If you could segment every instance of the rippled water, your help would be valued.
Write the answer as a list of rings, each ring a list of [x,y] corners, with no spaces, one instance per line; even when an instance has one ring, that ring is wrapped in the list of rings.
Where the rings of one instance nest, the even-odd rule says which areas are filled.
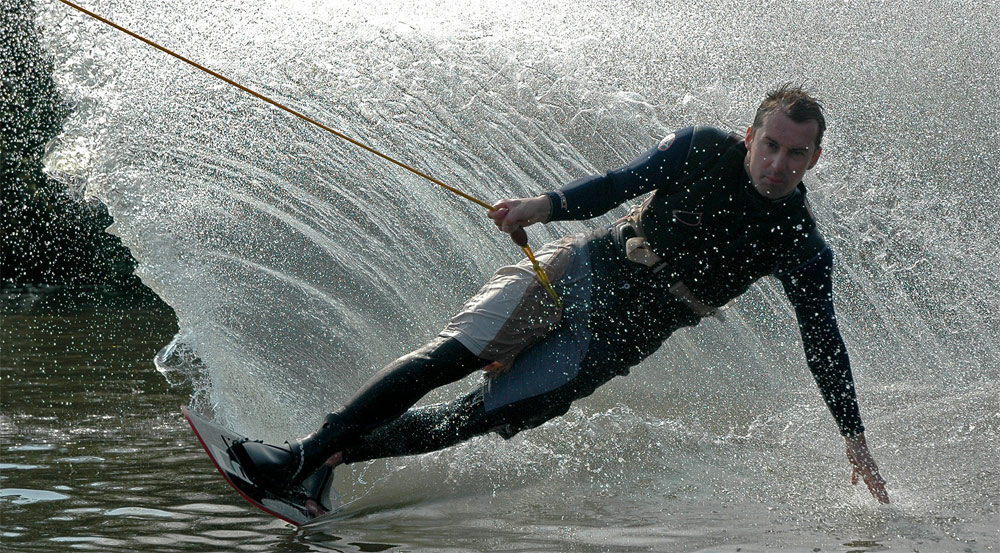
[[[152,365],[153,355],[176,333],[176,318],[163,303],[134,301],[97,290],[62,290],[3,294],[3,324],[0,331],[2,394],[0,423],[0,542],[4,551],[315,551],[279,521],[244,505],[219,478],[179,413],[178,406],[188,398],[191,390],[170,387]]]
[[[954,428],[953,445],[940,444],[931,449],[954,465],[950,485],[981,488],[982,506],[961,502],[970,492],[934,497],[921,486],[895,486],[898,507],[877,509],[864,494],[844,493],[844,470],[826,492],[809,491],[811,468],[750,462],[763,447],[780,456],[795,456],[794,449],[779,443],[761,444],[749,436],[722,435],[700,429],[682,431],[674,424],[617,405],[597,405],[576,411],[532,440],[508,445],[496,439],[478,441],[455,452],[410,459],[387,466],[370,465],[349,475],[352,483],[366,494],[339,519],[299,532],[247,506],[223,483],[193,438],[176,408],[193,390],[169,386],[152,366],[152,355],[177,330],[172,312],[158,303],[134,304],[90,290],[60,290],[3,295],[0,439],[0,537],[4,551],[700,551],[996,551],[991,467],[962,467],[960,459],[946,459],[953,449],[975,458],[975,442],[991,432],[988,420]],[[898,481],[925,470],[918,464],[900,475],[893,458],[915,459],[927,446],[918,442],[892,446],[887,465]],[[831,462],[819,447],[796,460],[817,465]],[[767,479],[800,491],[767,492]],[[837,503],[834,510],[810,504],[817,501]],[[990,416],[989,397],[983,397],[983,417]],[[933,421],[910,420],[920,427]]]
[[[492,436],[441,453],[338,470],[338,487],[355,502],[341,520],[296,534],[251,511],[217,479],[176,415],[176,404],[190,402],[239,430],[276,441],[309,429],[377,367],[429,338],[496,267],[516,259],[516,251],[473,206],[57,4],[41,2],[39,19],[61,88],[76,110],[47,157],[48,172],[109,206],[117,233],[138,259],[138,274],[176,313],[178,328],[133,331],[151,312],[96,310],[64,320],[37,314],[5,316],[4,415],[11,442],[4,450],[4,544],[129,549],[137,539],[177,541],[162,548],[225,548],[225,533],[252,547],[421,550],[624,551],[996,551],[998,546],[1000,418],[1000,230],[997,226],[1000,123],[996,2],[813,4],[785,0],[736,9],[702,1],[651,5],[601,1],[566,3],[261,2],[251,5],[184,0],[170,3],[96,1],[88,6],[485,200],[544,191],[578,176],[619,165],[676,127],[702,122],[741,131],[763,92],[784,80],[805,81],[825,99],[830,123],[823,156],[807,182],[819,223],[838,257],[837,308],[854,364],[868,437],[888,479],[894,504],[885,509],[848,484],[843,444],[807,372],[789,308],[775,283],[764,282],[745,295],[724,325],[713,321],[680,333],[648,362],[551,423],[506,443]],[[36,514],[91,497],[100,497],[60,527]],[[85,330],[91,315],[120,337],[77,357],[78,345],[103,338]],[[581,222],[531,229],[533,245],[585,226]],[[72,387],[96,356],[112,355],[88,386]],[[160,454],[129,453],[122,436]],[[20,401],[38,392],[59,400]],[[471,384],[463,383],[433,396],[443,398]]]
[[[813,435],[820,443],[804,454],[795,453],[804,444],[782,444],[804,428],[773,442],[700,428],[682,430],[668,419],[658,419],[611,402],[577,410],[538,437],[509,444],[493,439],[477,441],[454,452],[371,465],[342,476],[364,496],[339,519],[298,531],[244,504],[223,482],[192,437],[176,406],[190,397],[191,388],[169,386],[152,365],[152,355],[176,330],[173,312],[158,303],[134,304],[90,290],[60,290],[3,295],[0,439],[0,537],[4,551],[695,551],[707,552],[769,551],[996,551],[995,467],[966,463],[987,451],[996,430],[989,394],[980,395],[979,422],[940,422],[912,418],[903,433],[881,449],[896,492],[894,508],[876,508],[865,494],[846,491],[846,471],[840,471],[817,493],[816,475],[836,466],[825,436]],[[949,425],[950,443],[927,444],[919,437],[935,424]],[[796,461],[760,463],[759,450]],[[948,475],[934,474],[939,461],[952,466]],[[964,491],[944,492],[935,480]],[[938,461],[914,461],[932,451]]]

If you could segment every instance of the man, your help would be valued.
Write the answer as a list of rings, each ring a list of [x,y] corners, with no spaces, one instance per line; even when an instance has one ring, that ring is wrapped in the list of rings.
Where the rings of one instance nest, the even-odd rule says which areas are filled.
[[[689,127],[668,136],[658,146],[624,167],[600,176],[585,177],[539,197],[499,201],[489,215],[503,232],[523,236],[523,228],[539,222],[592,218],[644,193],[654,192],[624,218],[607,228],[565,238],[542,249],[537,256],[562,299],[561,306],[549,298],[526,261],[499,271],[432,342],[388,365],[371,378],[343,408],[327,416],[320,431],[281,446],[246,441],[231,448],[245,470],[277,493],[313,497],[332,468],[340,464],[437,450],[490,431],[507,438],[567,412],[571,403],[650,356],[677,328],[697,325],[701,318],[716,315],[760,277],[777,276],[796,312],[809,368],[845,440],[854,484],[862,479],[878,502],[889,503],[885,483],[866,444],[847,353],[837,325],[832,298],[832,253],[817,230],[806,203],[802,177],[819,159],[825,122],[820,104],[801,88],[784,85],[765,98],[744,138],[708,127]],[[450,403],[410,410],[429,390],[461,379],[482,368],[489,376],[477,390]]]

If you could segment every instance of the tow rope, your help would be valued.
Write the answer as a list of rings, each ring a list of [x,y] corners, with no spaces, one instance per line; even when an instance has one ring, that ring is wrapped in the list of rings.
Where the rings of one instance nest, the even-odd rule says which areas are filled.
[[[263,101],[311,124],[333,135],[373,154],[447,190],[491,211],[495,210],[493,206],[381,152],[272,99],[185,57],[109,20],[67,0],[58,0],[64,4],[88,16],[114,28],[206,73]],[[530,261],[542,285],[559,307],[563,304],[527,243],[527,237],[522,228],[518,236],[511,235],[512,240],[520,247]]]

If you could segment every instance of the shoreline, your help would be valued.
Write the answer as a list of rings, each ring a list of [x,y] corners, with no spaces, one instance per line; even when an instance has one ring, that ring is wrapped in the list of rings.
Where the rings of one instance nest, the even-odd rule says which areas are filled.
[[[5,237],[0,262],[0,291],[63,286],[112,286],[121,293],[147,297],[151,292],[134,273],[136,261],[120,239],[105,230],[114,222],[105,206],[96,201],[83,201],[80,194],[44,173],[43,158],[50,142],[62,132],[63,125],[72,111],[72,105],[58,91],[52,77],[54,64],[40,44],[40,31],[36,22],[37,7],[34,0],[14,0],[3,9],[4,17],[0,27],[10,44],[9,55],[13,70],[4,80],[6,97],[0,98],[0,112],[8,123],[0,142],[0,184],[3,208],[0,218],[0,230]]]

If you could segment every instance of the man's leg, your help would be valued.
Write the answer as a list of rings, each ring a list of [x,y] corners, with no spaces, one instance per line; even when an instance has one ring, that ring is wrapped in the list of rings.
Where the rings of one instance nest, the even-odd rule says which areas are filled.
[[[391,363],[371,377],[345,406],[336,412],[358,436],[399,417],[431,390],[457,381],[491,363],[474,355],[455,338],[438,337],[421,348]]]
[[[492,430],[501,423],[488,416],[483,405],[481,390],[477,390],[453,401],[410,410],[394,420],[367,433],[345,449],[328,464],[335,466],[341,463],[351,463],[381,458],[415,455],[447,448]]]
[[[411,410],[389,423],[365,433],[362,437],[334,454],[328,464],[332,466],[381,458],[421,454],[455,445],[478,435],[495,432],[507,440],[523,430],[531,429],[566,413],[573,402],[590,395],[614,377],[629,374],[629,362],[637,363],[655,350],[662,336],[658,334],[649,340],[638,339],[635,334],[625,334],[632,339],[628,341],[619,336],[610,339],[607,332],[603,332],[593,341],[576,377],[571,381],[553,390],[487,411],[483,400],[484,389],[481,388],[452,402]],[[669,328],[661,333],[669,335]]]
[[[340,465],[376,459],[421,454],[446,448],[493,430],[497,430],[498,423],[487,416],[483,406],[482,391],[478,390],[453,401],[410,410],[401,416],[366,434],[342,451],[334,454],[325,462],[326,466],[332,469]],[[305,503],[313,516],[321,516],[327,512],[314,493],[314,498]],[[321,469],[316,475],[323,474]]]
[[[346,464],[382,458],[416,455],[451,447],[479,435],[494,432],[508,440],[521,431],[536,427],[553,418],[564,415],[568,410],[573,398],[573,393],[568,387],[491,411],[487,411],[483,399],[483,388],[476,390],[453,401],[410,410],[398,418],[367,433],[348,447],[332,456],[327,464],[334,467],[342,463]]]
[[[318,431],[303,438],[277,446],[260,442],[246,442],[232,446],[232,452],[243,466],[266,485],[279,492],[297,487],[302,480],[317,470],[331,455],[346,448],[366,433],[400,416],[430,390],[457,381],[489,363],[476,356],[454,338],[438,337],[423,347],[398,359],[375,374],[344,407],[328,415]]]
[[[347,448],[364,434],[399,417],[430,390],[458,380],[494,361],[511,361],[528,345],[538,342],[560,322],[562,311],[554,306],[539,283],[529,261],[525,260],[515,266],[501,268],[452,320],[439,337],[421,349],[399,359],[378,373],[341,409],[327,416],[320,431],[280,446],[247,441],[230,449],[240,463],[263,483],[278,492],[295,487],[334,454]],[[565,239],[545,246],[537,255],[555,283],[560,282],[578,249],[572,239]],[[463,336],[470,347],[465,346],[453,336]],[[479,358],[470,348],[491,360]]]

